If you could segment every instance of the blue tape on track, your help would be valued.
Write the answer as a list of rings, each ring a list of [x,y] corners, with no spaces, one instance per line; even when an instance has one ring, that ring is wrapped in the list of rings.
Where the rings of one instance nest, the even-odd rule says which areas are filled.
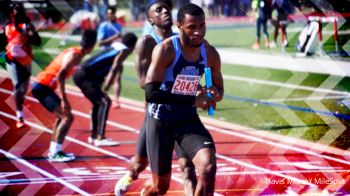
[[[284,108],[293,110],[305,112],[318,114],[326,116],[334,116],[338,118],[346,120],[350,120],[350,116],[345,114],[341,114],[333,112],[321,110],[317,110],[309,108],[295,106],[285,105],[287,104],[274,103],[266,101],[263,101],[251,98],[239,97],[240,96],[225,95],[224,98],[226,98],[234,100],[247,102],[256,103],[260,104],[265,105],[276,107]]]

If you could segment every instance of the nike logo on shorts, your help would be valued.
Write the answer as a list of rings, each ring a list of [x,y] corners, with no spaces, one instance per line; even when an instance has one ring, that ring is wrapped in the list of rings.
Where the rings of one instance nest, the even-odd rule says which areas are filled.
[[[204,145],[208,145],[213,144],[213,142],[204,142]]]

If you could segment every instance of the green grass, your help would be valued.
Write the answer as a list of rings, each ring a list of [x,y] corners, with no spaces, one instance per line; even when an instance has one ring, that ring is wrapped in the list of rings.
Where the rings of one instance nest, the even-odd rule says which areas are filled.
[[[350,147],[347,141],[350,139],[350,134],[348,130],[348,121],[344,120],[327,115],[320,115],[313,112],[309,112],[310,109],[322,111],[328,113],[337,112],[340,114],[349,114],[350,110],[336,102],[342,99],[333,99],[307,100],[304,98],[328,95],[324,93],[318,93],[307,90],[302,90],[264,84],[259,84],[251,82],[225,79],[224,83],[225,95],[223,101],[218,104],[215,117],[211,117],[222,121],[229,122],[251,127],[257,129],[266,130],[275,133],[301,138],[334,146],[345,149]],[[333,76],[295,72],[280,70],[263,68],[249,67],[241,65],[236,65],[222,64],[222,73],[226,76],[237,76],[252,79],[284,83],[319,88],[326,88],[343,91],[350,91],[350,78],[345,78]],[[250,50],[254,39],[255,30],[253,25],[248,25],[238,28],[231,27],[219,28],[208,28],[206,38],[213,45],[217,47],[232,47]],[[126,65],[123,72],[122,91],[122,96],[140,101],[144,100],[144,92],[139,87],[134,67]],[[46,66],[49,64],[53,56],[44,51],[42,47],[34,48],[35,63],[33,67],[33,75],[35,75]],[[43,48],[49,48],[64,49],[58,45],[60,40],[43,38]],[[297,33],[289,33],[290,45],[285,52],[293,56],[295,53],[294,45],[297,39]],[[271,49],[262,48],[263,51],[274,53],[281,53],[281,48]],[[134,55],[132,55],[126,60],[129,62],[134,62]],[[134,31],[140,34],[140,29],[126,29],[126,31]],[[207,116],[206,111],[199,110],[200,115]],[[68,42],[65,47],[71,46],[78,43]],[[328,45],[332,45],[331,41],[326,41],[324,48]],[[337,133],[342,127],[346,129],[343,133]],[[299,24],[293,24],[288,28],[297,27]],[[68,83],[73,84],[70,79]],[[324,137],[327,133],[327,138]]]

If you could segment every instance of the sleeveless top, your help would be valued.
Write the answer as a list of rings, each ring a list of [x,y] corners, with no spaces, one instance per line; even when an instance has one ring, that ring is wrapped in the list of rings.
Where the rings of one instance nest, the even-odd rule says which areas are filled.
[[[195,96],[195,94],[186,94],[188,92],[186,90],[189,86],[195,93],[200,79],[204,73],[204,69],[207,65],[207,58],[204,43],[200,46],[200,57],[197,61],[193,62],[189,62],[184,59],[180,46],[179,37],[174,35],[171,39],[175,50],[175,57],[173,62],[166,70],[165,74],[165,78],[162,83],[161,90],[171,92],[175,94],[184,94],[191,96]],[[197,115],[197,111],[195,106],[191,105],[179,104],[165,104],[149,103],[147,109],[148,113],[154,118],[161,120],[184,120],[193,117]],[[187,82],[184,81],[186,78]]]
[[[119,42],[115,42],[110,46],[112,47],[103,50],[94,56],[90,58],[81,65],[81,71],[82,71],[90,78],[94,81],[98,82],[99,83],[103,82],[105,77],[107,76],[113,64],[114,60],[114,59],[122,50],[126,50],[128,47],[123,44],[124,43]]]
[[[54,59],[45,69],[45,70],[39,73],[36,78],[37,82],[48,87],[54,91],[57,87],[57,77],[61,68],[64,59],[68,54],[72,53],[79,54],[81,55],[82,53],[79,47],[72,47],[62,51],[58,56],[54,58]],[[74,68],[69,71],[69,72],[67,76],[68,77],[72,75],[74,73],[75,69]]]
[[[8,43],[6,47],[7,53],[6,55],[8,59],[13,61],[15,60],[21,64],[27,67],[31,65],[33,56],[31,46],[29,42],[29,37],[28,33],[25,32],[26,26],[27,25],[23,23],[18,25],[20,29],[24,31],[23,33],[19,32],[16,28],[14,24],[11,23],[5,26],[5,34],[8,41]]]

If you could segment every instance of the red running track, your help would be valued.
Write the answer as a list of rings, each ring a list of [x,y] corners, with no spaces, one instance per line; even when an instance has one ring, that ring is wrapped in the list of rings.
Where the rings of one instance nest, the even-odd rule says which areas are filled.
[[[76,153],[77,160],[69,163],[52,163],[47,160],[47,155],[51,134],[51,130],[55,117],[48,112],[28,93],[25,104],[25,115],[28,126],[22,129],[15,129],[15,113],[10,80],[2,75],[0,80],[0,195],[108,195],[112,195],[115,183],[126,171],[129,159],[133,156],[135,148],[135,142],[138,135],[138,131],[143,119],[143,104],[123,99],[121,109],[111,109],[106,129],[107,137],[120,141],[122,145],[115,147],[95,147],[87,143],[87,139],[90,134],[90,114],[91,105],[88,100],[83,97],[80,92],[72,88],[68,91],[69,99],[72,105],[75,120],[63,146],[64,151]],[[205,123],[213,136],[217,150],[217,171],[215,191],[216,195],[262,195],[319,193],[327,191],[334,193],[338,188],[343,187],[350,172],[350,165],[349,154],[343,151],[326,148],[319,145],[280,136],[272,136],[261,131],[249,130],[237,126],[204,119]],[[167,195],[183,195],[183,186],[177,163],[174,159],[171,186]],[[139,195],[142,185],[150,176],[150,171],[146,170],[131,187],[128,195]]]

